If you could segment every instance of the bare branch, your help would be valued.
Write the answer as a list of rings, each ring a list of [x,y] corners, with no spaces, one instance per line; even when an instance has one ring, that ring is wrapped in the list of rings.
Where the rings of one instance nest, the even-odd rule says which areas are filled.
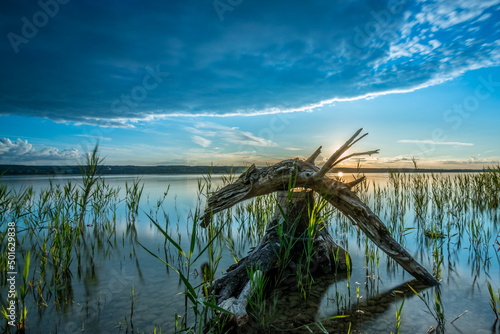
[[[345,184],[351,189],[358,184],[365,180],[366,178],[367,177],[363,176],[361,177]]]
[[[337,159],[339,159],[342,154],[349,148],[351,144],[363,129],[361,128],[333,154],[325,164],[316,175],[317,179],[321,179],[332,167]]]
[[[354,156],[379,153],[377,150],[351,154],[339,160],[342,154],[357,141],[363,137],[356,139],[362,130],[360,129],[340,148],[332,155],[328,161],[320,170],[311,163],[319,149],[307,160],[296,159],[286,160],[265,168],[258,168],[252,166],[237,180],[232,184],[226,186],[215,193],[208,199],[206,208],[202,221],[202,226],[206,226],[210,221],[211,215],[221,211],[243,201],[254,197],[288,189],[290,180],[293,176],[294,182],[294,187],[302,187],[311,189],[319,194],[347,217],[362,230],[370,240],[404,268],[409,273],[422,282],[432,285],[438,284],[437,280],[406,251],[391,235],[389,231],[377,215],[349,189],[361,182],[364,178],[357,179],[349,183],[345,183],[334,180],[325,175],[333,165]]]
[[[348,148],[352,147],[352,146],[363,138],[369,134],[367,133],[364,134],[359,138],[355,140],[352,144],[350,144]]]
[[[305,161],[313,164],[314,164],[316,159],[319,155],[321,152],[322,146],[321,146]]]
[[[371,156],[373,154],[377,154],[379,153],[379,149],[375,149],[377,150],[368,151],[364,152],[356,153],[351,154],[335,162],[332,167],[333,167],[341,162],[350,158],[354,156],[367,155]]]

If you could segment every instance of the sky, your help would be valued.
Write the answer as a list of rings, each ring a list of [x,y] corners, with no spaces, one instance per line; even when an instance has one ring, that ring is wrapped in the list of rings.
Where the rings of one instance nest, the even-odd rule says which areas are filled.
[[[2,0],[0,4],[0,164],[53,165],[76,165],[98,142],[100,152],[108,165],[265,165],[296,157],[307,157],[321,145],[324,149],[319,161],[324,160],[360,127],[370,134],[347,153],[380,149],[380,154],[359,159],[362,167],[396,168],[413,166],[412,158],[416,159],[420,167],[477,169],[500,164],[500,0],[411,1],[407,0],[266,1],[254,0],[113,1],[67,0]],[[356,165],[358,160],[345,162],[344,166]]]

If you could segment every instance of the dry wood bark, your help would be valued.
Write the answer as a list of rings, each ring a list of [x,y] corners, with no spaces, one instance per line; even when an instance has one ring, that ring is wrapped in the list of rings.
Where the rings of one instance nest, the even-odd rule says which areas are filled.
[[[354,156],[376,154],[378,150],[342,155],[353,145],[367,134],[358,137],[362,130],[360,129],[341,147],[335,152],[321,168],[317,167],[314,163],[321,151],[321,146],[307,159],[296,158],[282,161],[272,166],[261,168],[252,165],[232,184],[226,186],[213,194],[208,200],[207,207],[203,216],[201,226],[205,227],[210,223],[212,215],[250,198],[271,193],[277,191],[287,191],[291,182],[294,187],[302,187],[306,189],[312,189],[345,215],[368,236],[370,240],[404,268],[410,274],[424,284],[433,285],[438,284],[437,280],[404,249],[392,236],[381,220],[350,190],[364,178],[345,183],[330,178],[327,174],[334,166],[343,161]],[[275,229],[271,229],[256,248],[242,261],[229,270],[232,275],[226,274],[214,282],[219,301],[224,301],[240,291],[247,280],[246,269],[249,265],[259,265],[259,269],[265,274],[276,264],[278,260],[276,251],[279,247]],[[327,232],[317,236],[318,239],[328,240],[328,245],[336,245]],[[321,241],[317,244],[321,248]]]
[[[312,257],[306,262],[304,254],[306,245],[309,240],[303,236],[309,227],[309,221],[308,208],[313,205],[314,198],[311,191],[298,190],[292,195],[292,199],[288,202],[288,191],[278,192],[278,203],[281,208],[276,210],[273,220],[269,223],[265,235],[257,246],[245,257],[228,268],[225,274],[212,282],[213,291],[218,305],[234,314],[230,320],[240,326],[248,322],[248,316],[246,312],[247,300],[252,294],[251,286],[248,275],[251,269],[262,275],[266,275],[272,270],[280,268],[282,273],[287,273],[293,277],[299,273],[307,271],[314,271],[314,274],[342,272],[346,270],[346,256],[348,256],[343,248],[336,244],[326,228],[321,229],[322,225],[318,224],[313,243],[308,245],[313,249]],[[284,244],[288,242],[293,246],[285,258],[284,254],[285,250]],[[283,275],[277,275],[274,280],[291,278]]]

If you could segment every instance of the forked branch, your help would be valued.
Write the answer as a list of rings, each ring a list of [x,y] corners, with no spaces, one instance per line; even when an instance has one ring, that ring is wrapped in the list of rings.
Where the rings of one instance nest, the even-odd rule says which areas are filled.
[[[315,191],[333,206],[343,213],[363,231],[375,244],[398,263],[407,271],[421,282],[432,285],[439,284],[437,280],[408,253],[392,236],[380,219],[350,189],[361,182],[363,178],[347,183],[332,179],[325,174],[336,164],[354,156],[379,153],[375,150],[359,153],[354,153],[342,158],[341,157],[351,146],[367,134],[357,138],[363,129],[359,129],[354,135],[331,156],[325,165],[319,168],[313,164],[320,152],[321,147],[316,150],[308,159],[304,160],[298,158],[282,161],[270,167],[258,168],[253,165],[232,184],[226,186],[215,193],[208,200],[207,206],[201,224],[205,228],[210,222],[212,215],[245,200],[256,196],[263,195],[282,190],[288,190],[289,180],[294,179],[294,187],[305,187]]]
[[[322,146],[321,146],[305,161],[310,163],[313,164],[314,164],[316,159],[319,155],[321,152]]]
[[[339,159],[341,155],[351,147],[351,145],[356,138],[362,130],[362,128],[361,128],[332,155],[329,159],[322,167],[318,173],[316,174],[316,178],[320,179],[328,173],[333,166],[335,162]],[[358,140],[362,138],[368,134],[366,134],[359,138]]]

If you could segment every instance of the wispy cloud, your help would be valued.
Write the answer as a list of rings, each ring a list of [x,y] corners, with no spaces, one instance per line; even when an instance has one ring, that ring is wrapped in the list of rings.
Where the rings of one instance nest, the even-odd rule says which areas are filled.
[[[200,136],[192,136],[192,138],[193,142],[205,148],[211,145],[211,141]]]
[[[457,166],[464,165],[479,165],[475,168],[477,168],[480,166],[488,167],[492,167],[496,165],[499,165],[500,163],[499,157],[491,158],[487,158],[469,157],[469,159],[449,159],[437,160],[438,163],[445,165],[459,165]]]
[[[93,139],[100,141],[98,140],[110,141],[111,139],[111,138],[99,136],[88,135],[84,134],[76,134],[76,136],[81,137]]]
[[[398,140],[399,143],[403,143],[420,144],[442,145],[457,146],[474,146],[474,144],[473,143],[455,142],[442,142],[430,140]]]
[[[8,138],[0,138],[0,162],[6,164],[29,163],[43,162],[47,163],[67,161],[74,164],[81,158],[81,154],[76,148],[63,150],[53,147],[45,147],[38,149],[36,149],[26,140],[17,139],[16,141],[12,141]]]
[[[40,117],[58,122],[69,122],[106,127],[134,127],[137,122],[151,123],[171,117],[229,117],[312,111],[328,105],[392,94],[409,92],[451,80],[470,70],[500,65],[499,43],[500,31],[495,25],[500,15],[499,0],[469,1],[403,1],[398,4],[399,10],[386,17],[379,13],[388,13],[388,3],[384,1],[317,1],[306,6],[297,0],[284,3],[255,0],[231,14],[233,19],[220,26],[212,7],[200,2],[195,4],[153,2],[146,4],[133,3],[118,7],[105,2],[73,2],[50,23],[51,28],[26,45],[19,45],[19,55],[15,54],[7,38],[0,43],[4,63],[9,64],[0,69],[0,115],[14,114]],[[21,34],[20,18],[40,10],[36,2],[1,1],[0,6],[0,27],[5,31]],[[155,82],[150,68],[172,74]],[[270,144],[250,137],[250,141],[262,146]],[[106,29],[111,16],[115,29]],[[365,35],[363,44],[357,43],[361,32]],[[247,139],[235,135],[234,140],[240,142]],[[118,107],[112,103],[117,99],[123,102]],[[131,18],[138,24],[131,27]]]
[[[186,127],[187,130],[196,135],[191,138],[198,144],[206,148],[211,142],[203,137],[209,137],[221,141],[224,143],[228,143],[247,146],[269,147],[278,146],[273,141],[258,137],[249,132],[243,131],[236,127],[229,127],[209,122],[198,122],[192,127]]]

